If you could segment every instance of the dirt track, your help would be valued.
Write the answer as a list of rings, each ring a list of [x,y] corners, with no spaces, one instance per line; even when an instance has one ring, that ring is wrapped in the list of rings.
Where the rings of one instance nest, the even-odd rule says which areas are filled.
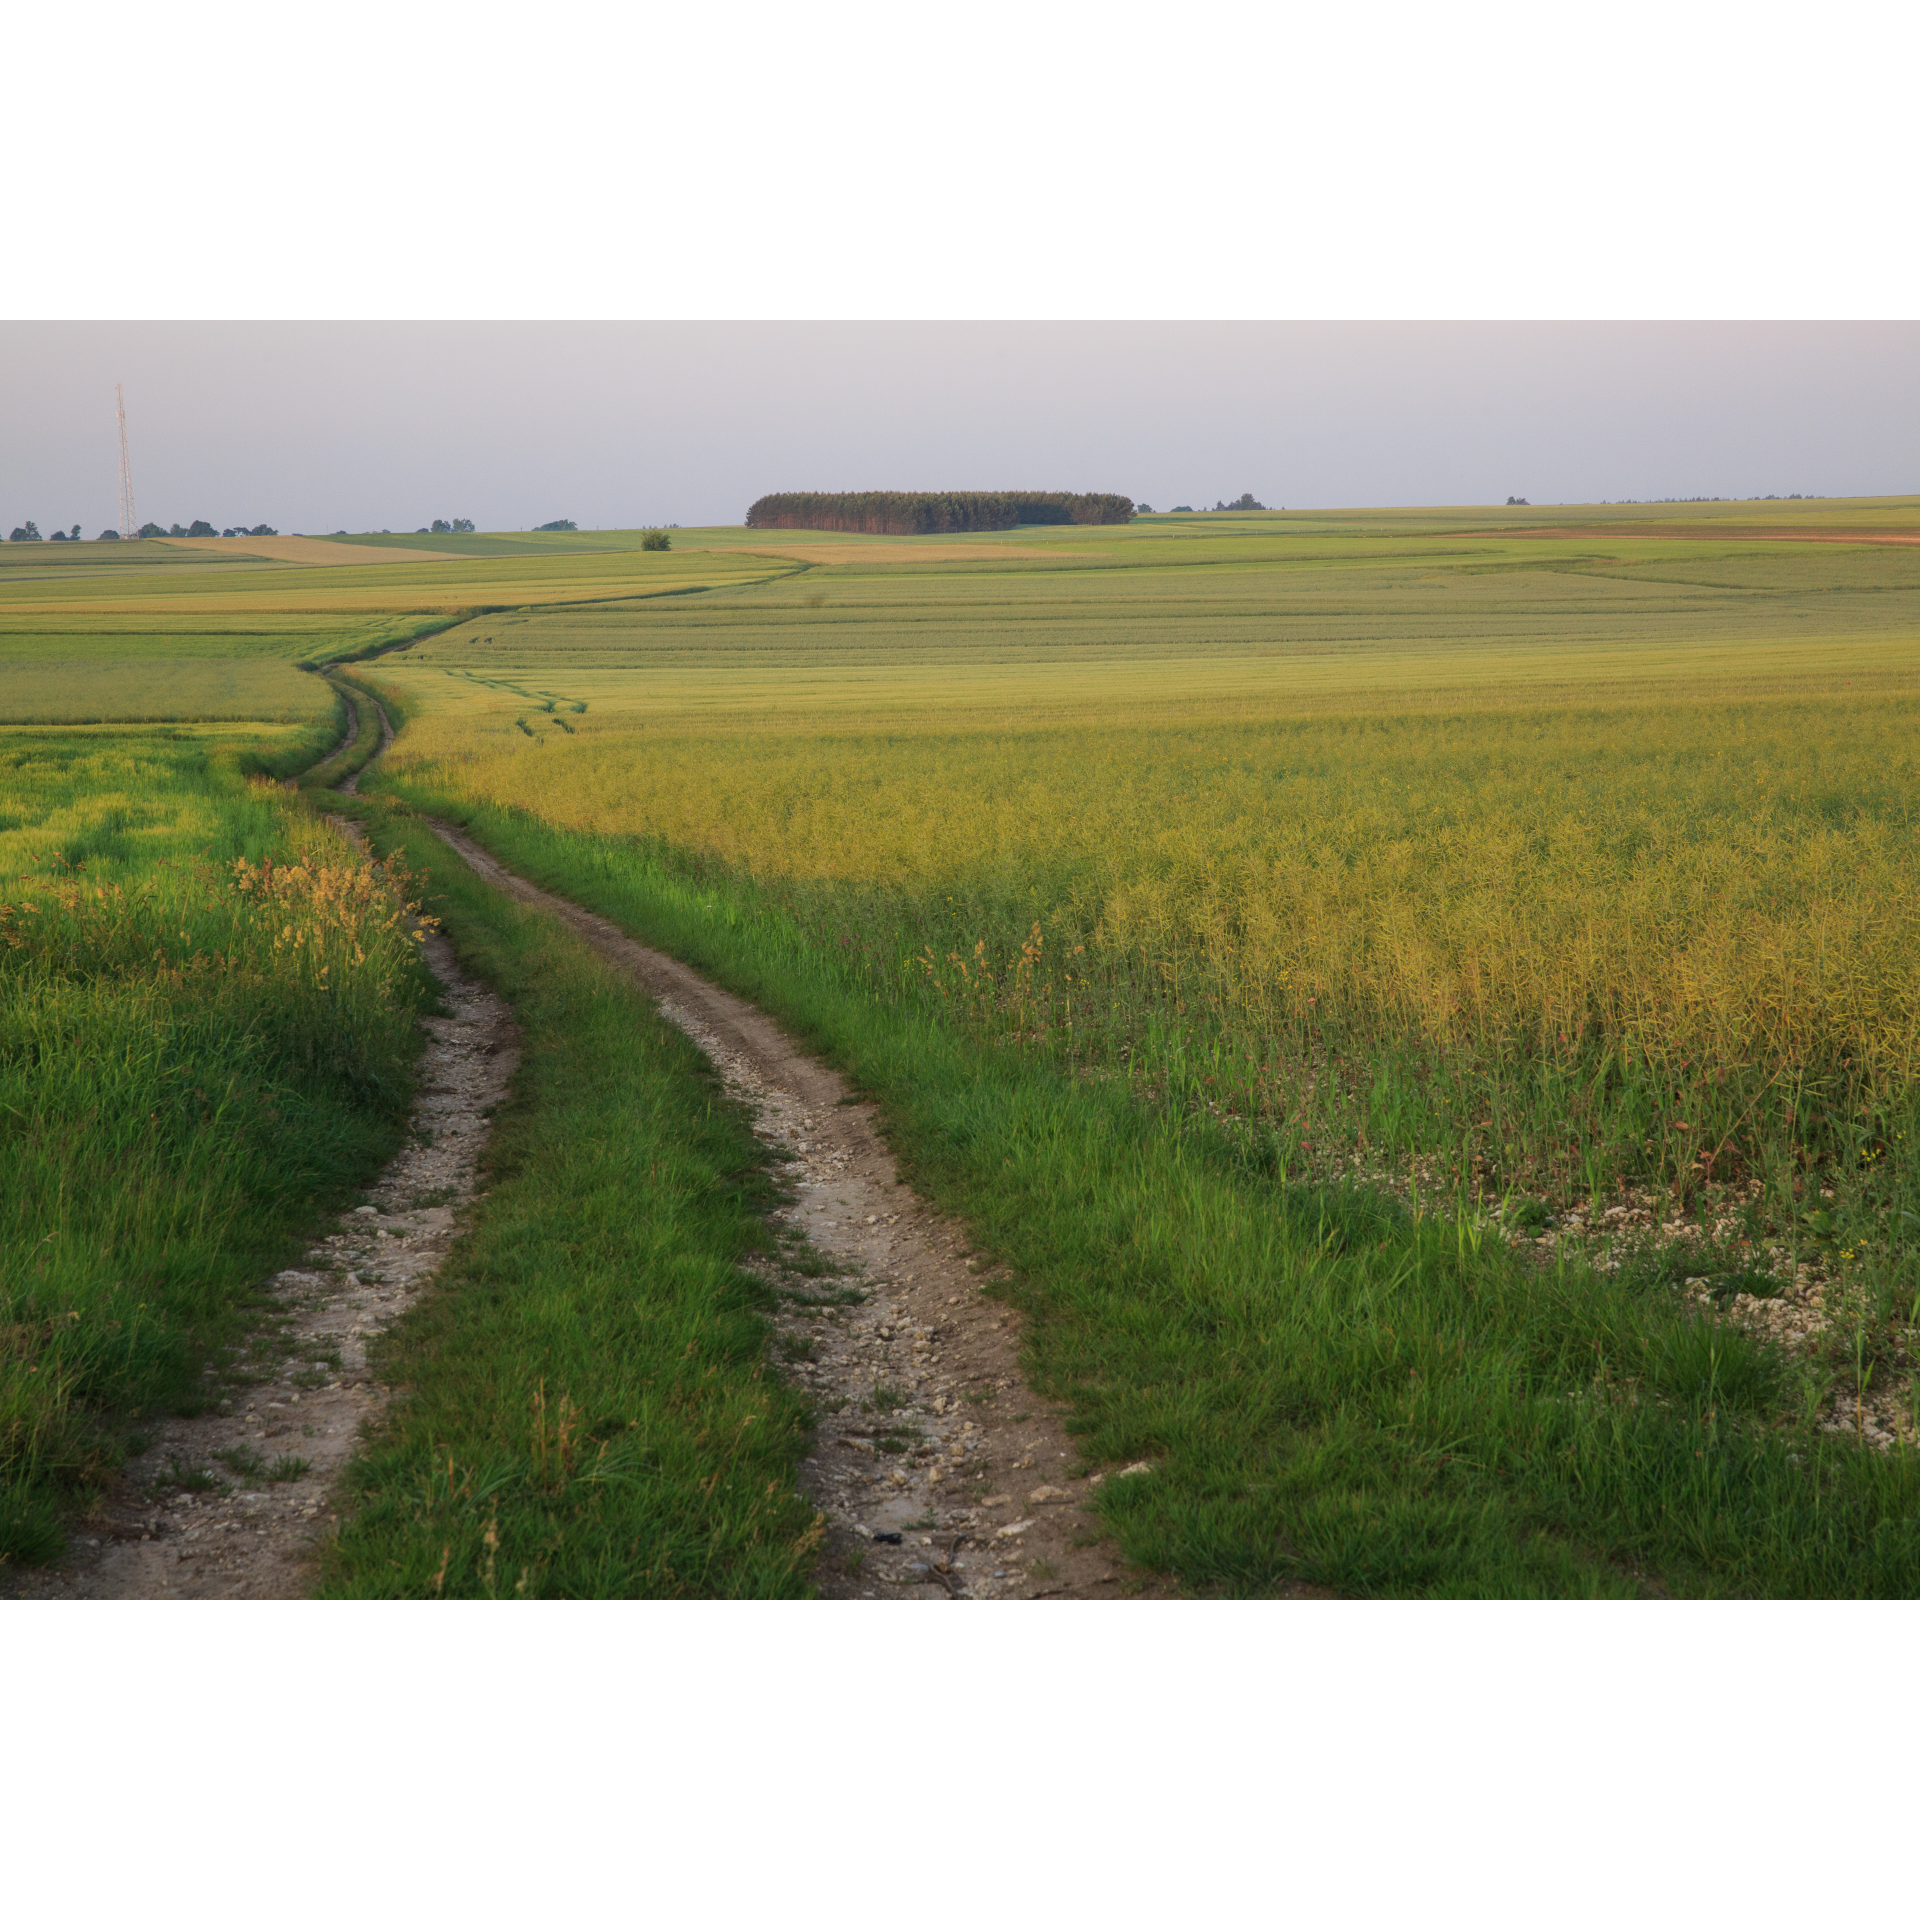
[[[840,1075],[804,1053],[768,1016],[588,912],[509,873],[466,836],[438,823],[433,830],[493,886],[564,919],[700,1045],[787,1160],[793,1198],[782,1216],[851,1280],[825,1283],[845,1304],[788,1304],[777,1325],[789,1375],[818,1408],[817,1444],[799,1479],[829,1523],[817,1579],[828,1598],[1116,1597],[1168,1590],[1125,1565],[1087,1509],[1101,1476],[1082,1478],[1058,1409],[1030,1394],[1018,1374],[1019,1317],[984,1293],[990,1278],[957,1225],[941,1219],[902,1183],[868,1105],[853,1102]],[[431,1021],[417,1115],[431,1137],[404,1150],[337,1231],[269,1284],[270,1326],[238,1364],[252,1378],[212,1415],[161,1422],[150,1446],[56,1567],[16,1577],[19,1598],[293,1597],[308,1590],[317,1548],[336,1520],[332,1495],[364,1425],[388,1396],[367,1370],[365,1343],[428,1285],[457,1229],[456,1207],[472,1196],[488,1111],[504,1096],[517,1057],[517,1035],[503,1002],[459,973],[450,945],[436,933],[426,949],[453,1018]],[[271,1466],[289,1454],[306,1463],[297,1479],[272,1480]],[[251,1457],[269,1471],[240,1472],[233,1463]],[[394,737],[382,708],[383,749]]]
[[[801,1472],[802,1489],[829,1521],[819,1579],[828,1597],[1109,1597],[1155,1590],[1102,1539],[1087,1507],[1096,1479],[1077,1477],[1075,1450],[1057,1409],[1031,1393],[1019,1377],[1019,1317],[982,1291],[991,1276],[971,1254],[964,1234],[903,1185],[868,1104],[854,1104],[842,1076],[805,1053],[765,1014],[579,906],[530,885],[453,827],[433,828],[483,878],[513,897],[556,914],[631,978],[712,1058],[732,1091],[753,1109],[761,1136],[790,1154],[794,1199],[783,1217],[832,1260],[850,1269],[862,1303],[785,1310],[779,1332],[812,1348],[790,1362],[790,1375],[819,1407],[818,1445]]]

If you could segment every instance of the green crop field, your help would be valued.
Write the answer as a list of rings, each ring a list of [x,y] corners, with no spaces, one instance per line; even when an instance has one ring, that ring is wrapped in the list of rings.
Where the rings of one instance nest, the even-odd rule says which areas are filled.
[[[386,802],[457,816],[500,855],[752,994],[841,1059],[880,1100],[915,1178],[1015,1266],[1035,1379],[1071,1405],[1090,1461],[1150,1452],[1166,1470],[1106,1496],[1102,1511],[1133,1554],[1206,1590],[1255,1591],[1303,1575],[1349,1592],[1912,1592],[1920,1582],[1912,1333],[1920,1311],[1920,877],[1914,804],[1920,689],[1920,501],[1884,500],[1385,513],[1209,514],[947,537],[679,529],[663,555],[628,534],[392,536],[378,565],[232,557],[0,568],[0,747],[33,775],[1,800],[0,873],[56,850],[129,875],[173,833],[218,839],[168,767],[248,724],[246,752],[292,762],[337,711],[318,666],[336,661],[406,717],[396,749],[366,782]]]

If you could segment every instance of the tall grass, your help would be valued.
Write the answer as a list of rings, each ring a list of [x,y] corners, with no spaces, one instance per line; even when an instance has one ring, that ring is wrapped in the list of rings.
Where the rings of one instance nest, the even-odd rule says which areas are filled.
[[[392,1151],[406,1109],[423,981],[403,868],[372,868],[289,796],[227,778],[197,791],[203,805],[271,822],[267,853],[139,865],[64,866],[11,881],[0,898],[0,1338],[0,1556],[37,1559],[58,1550],[60,1509],[86,1500],[142,1417],[203,1403],[202,1369],[234,1306],[310,1230],[319,1208]]]
[[[1454,1154],[1465,1168],[1565,1197],[1622,1179],[1723,1180],[1766,1165],[1859,1162],[1862,1142],[1893,1143],[1920,1083],[1920,995],[1911,958],[1920,929],[1912,698],[1861,704],[1842,697],[1620,705],[1003,734],[673,733],[587,738],[546,755],[480,749],[453,718],[422,725],[391,775],[403,787],[520,809],[574,830],[621,836],[763,890],[822,939],[861,958],[881,992],[941,1003],[972,1022],[1239,1113],[1303,1143]]]

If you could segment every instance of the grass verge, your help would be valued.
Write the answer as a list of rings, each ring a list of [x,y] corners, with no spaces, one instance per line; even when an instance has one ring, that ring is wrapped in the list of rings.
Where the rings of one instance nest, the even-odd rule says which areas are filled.
[[[140,743],[139,818],[116,808],[0,887],[0,1298],[0,1562],[43,1563],[62,1551],[65,1516],[92,1504],[150,1416],[195,1411],[218,1398],[217,1355],[238,1337],[237,1310],[398,1143],[411,1095],[423,977],[405,915],[405,875],[375,872],[292,799],[189,741]],[[13,750],[23,792],[56,822],[105,785],[98,752],[79,759],[23,741]]]
[[[1113,1082],[1074,1075],[878,999],[871,984],[744,886],[689,873],[643,848],[552,829],[503,809],[462,807],[395,782],[397,790],[456,819],[527,877],[581,901],[751,998],[818,1045],[881,1102],[894,1143],[921,1193],[969,1219],[982,1242],[1016,1269],[1010,1295],[1029,1317],[1029,1369],[1037,1387],[1066,1401],[1090,1463],[1151,1458],[1155,1471],[1108,1481],[1100,1507],[1129,1554],[1201,1591],[1257,1595],[1291,1578],[1370,1595],[1905,1595],[1920,1592],[1920,1462],[1908,1448],[1879,1455],[1820,1427],[1820,1400],[1792,1361],[1712,1314],[1693,1313],[1667,1278],[1567,1264],[1542,1269],[1474,1214],[1419,1218],[1367,1194],[1289,1181],[1272,1136],[1235,1138],[1141,1103]]]
[[[763,1215],[772,1195],[767,1157],[696,1047],[658,1017],[650,1001],[555,920],[499,897],[414,821],[352,802],[378,846],[430,875],[430,900],[466,967],[508,999],[522,1027],[524,1058],[488,1149],[486,1196],[430,1295],[382,1339],[375,1363],[404,1392],[352,1473],[345,1521],[324,1567],[321,1592],[338,1596],[773,1597],[805,1595],[818,1534],[814,1512],[795,1492],[794,1467],[807,1448],[808,1410],[764,1365],[766,1292],[742,1263],[775,1247]]]

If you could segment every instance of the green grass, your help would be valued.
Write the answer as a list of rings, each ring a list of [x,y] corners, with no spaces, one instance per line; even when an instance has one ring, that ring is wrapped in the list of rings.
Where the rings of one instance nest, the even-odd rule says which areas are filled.
[[[249,777],[286,778],[333,748],[343,731],[337,701],[303,727],[246,724],[226,726],[0,728],[0,883],[36,872],[84,866],[94,877],[124,880],[198,859],[221,863],[243,856],[257,861],[275,848],[288,815],[269,795],[248,786]]]
[[[40,1561],[59,1552],[65,1516],[93,1501],[152,1415],[198,1410],[215,1390],[205,1371],[260,1285],[399,1143],[409,1102],[423,976],[385,895],[363,890],[364,865],[286,793],[245,780],[244,768],[308,758],[326,736],[316,730],[223,729],[141,733],[66,729],[0,736],[10,812],[0,851],[0,1560]],[[258,870],[271,857],[280,876],[267,891]],[[338,944],[321,960],[314,931]]]
[[[813,1512],[795,1493],[794,1468],[808,1446],[808,1411],[766,1368],[768,1290],[741,1263],[776,1248],[763,1216],[771,1197],[764,1152],[696,1048],[656,1015],[648,998],[557,922],[499,897],[416,824],[369,808],[377,846],[398,848],[432,880],[433,901],[466,967],[507,996],[523,1029],[524,1060],[487,1152],[488,1193],[433,1289],[381,1342],[376,1364],[404,1393],[351,1476],[352,1497],[321,1590],[351,1596],[780,1597],[807,1593],[816,1535]]]
[[[861,973],[748,889],[498,810],[449,809],[517,871],[586,903],[757,1001],[828,1052],[878,1101],[916,1189],[959,1214],[1016,1274],[1009,1295],[1029,1317],[1028,1371],[1036,1386],[1067,1401],[1089,1464],[1153,1458],[1156,1471],[1106,1484],[1100,1508],[1131,1556],[1204,1592],[1260,1594],[1291,1578],[1370,1595],[1888,1595],[1920,1592],[1920,1463],[1908,1449],[1883,1457],[1814,1428],[1797,1366],[1718,1318],[1689,1315],[1668,1275],[1535,1265],[1471,1212],[1417,1217],[1368,1194],[1286,1180],[1270,1147],[1144,1104],[1118,1083],[1076,1076],[880,999]]]
[[[318,792],[337,787],[360,772],[380,754],[383,744],[380,703],[368,690],[337,674],[329,676],[329,684],[343,708],[351,708],[356,723],[353,739],[349,745],[344,724],[339,732],[340,743],[333,752],[317,760],[299,776],[298,784],[307,791]]]

